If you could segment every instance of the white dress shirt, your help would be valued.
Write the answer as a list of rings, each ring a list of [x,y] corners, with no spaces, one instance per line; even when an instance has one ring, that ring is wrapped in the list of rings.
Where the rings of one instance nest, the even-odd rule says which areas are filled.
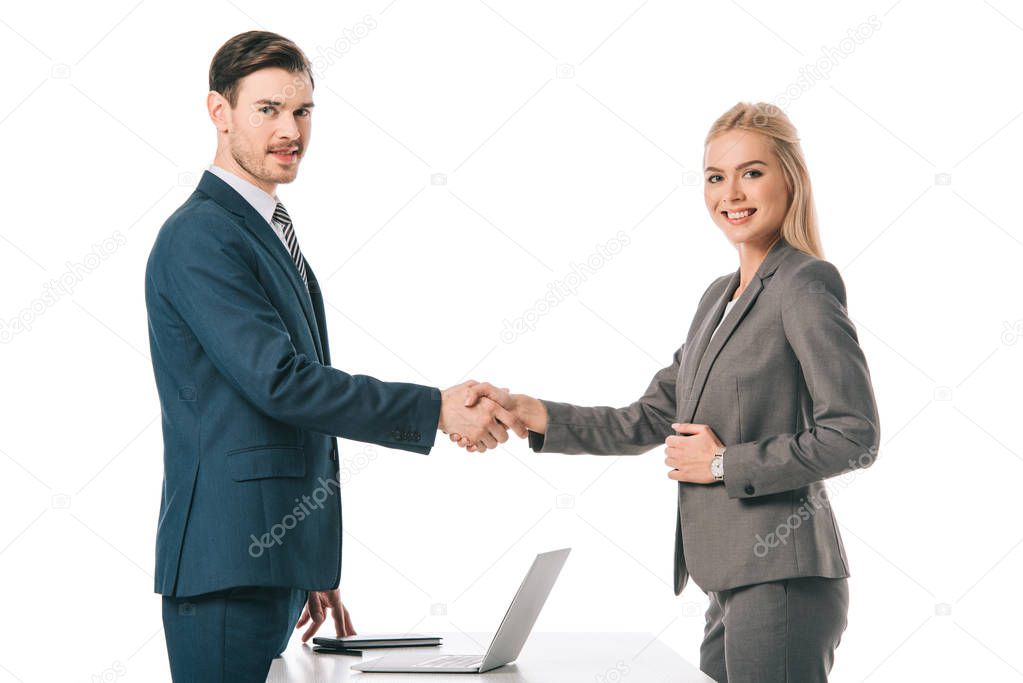
[[[244,198],[267,222],[281,241],[286,250],[290,251],[282,230],[272,219],[277,204],[279,200],[252,183],[227,170],[215,165],[211,164],[207,169],[230,186]]]
[[[732,307],[737,300],[737,298],[727,302],[726,306],[721,319],[712,334],[712,339],[720,327],[721,323],[727,316]]]

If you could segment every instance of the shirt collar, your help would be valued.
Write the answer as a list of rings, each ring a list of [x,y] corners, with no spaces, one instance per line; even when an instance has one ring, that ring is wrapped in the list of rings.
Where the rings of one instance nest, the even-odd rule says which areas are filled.
[[[212,164],[206,169],[225,182],[237,192],[273,227],[272,218],[279,200],[275,197],[270,195],[256,185],[221,167]]]

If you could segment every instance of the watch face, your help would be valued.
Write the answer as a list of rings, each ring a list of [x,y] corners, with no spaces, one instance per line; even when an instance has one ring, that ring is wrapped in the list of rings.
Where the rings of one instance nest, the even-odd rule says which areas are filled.
[[[715,456],[711,462],[711,469],[712,475],[716,478],[721,478],[723,474],[723,458],[720,456]]]

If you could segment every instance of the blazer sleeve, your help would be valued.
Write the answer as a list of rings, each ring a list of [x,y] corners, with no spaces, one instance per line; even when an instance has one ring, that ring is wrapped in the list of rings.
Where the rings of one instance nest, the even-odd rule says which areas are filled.
[[[798,433],[773,435],[763,439],[728,446],[724,458],[724,484],[730,498],[740,498],[767,495],[794,489],[873,463],[879,442],[879,419],[868,368],[853,324],[847,315],[845,286],[836,267],[828,261],[816,259],[809,261],[793,274],[782,311],[782,318],[785,335],[799,363],[812,403],[813,424]]]
[[[250,246],[227,221],[198,219],[168,227],[162,248],[154,250],[147,273],[150,284],[178,313],[220,373],[253,405],[270,417],[306,430],[427,454],[435,441],[440,407],[439,389],[410,383],[386,382],[364,375],[351,375],[298,353],[282,320],[257,277],[257,264]]]
[[[548,413],[547,432],[543,434],[529,432],[529,445],[535,452],[576,454],[585,453],[597,455],[632,455],[642,453],[655,446],[663,444],[667,436],[672,433],[671,424],[675,422],[676,410],[675,387],[685,344],[674,353],[673,361],[655,374],[642,397],[627,407],[581,407],[565,403],[543,400]]]

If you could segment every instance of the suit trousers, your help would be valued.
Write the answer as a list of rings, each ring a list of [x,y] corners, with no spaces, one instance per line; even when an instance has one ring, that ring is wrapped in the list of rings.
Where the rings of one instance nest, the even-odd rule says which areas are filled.
[[[847,578],[797,577],[708,593],[710,603],[706,616],[705,634],[700,653],[700,670],[720,683],[805,683],[826,682],[834,660],[834,654],[846,627],[849,601]]]
[[[163,597],[163,621],[172,679],[176,683],[265,683],[273,659],[285,650],[307,598],[307,591],[292,588],[247,586],[227,589],[192,597]]]

